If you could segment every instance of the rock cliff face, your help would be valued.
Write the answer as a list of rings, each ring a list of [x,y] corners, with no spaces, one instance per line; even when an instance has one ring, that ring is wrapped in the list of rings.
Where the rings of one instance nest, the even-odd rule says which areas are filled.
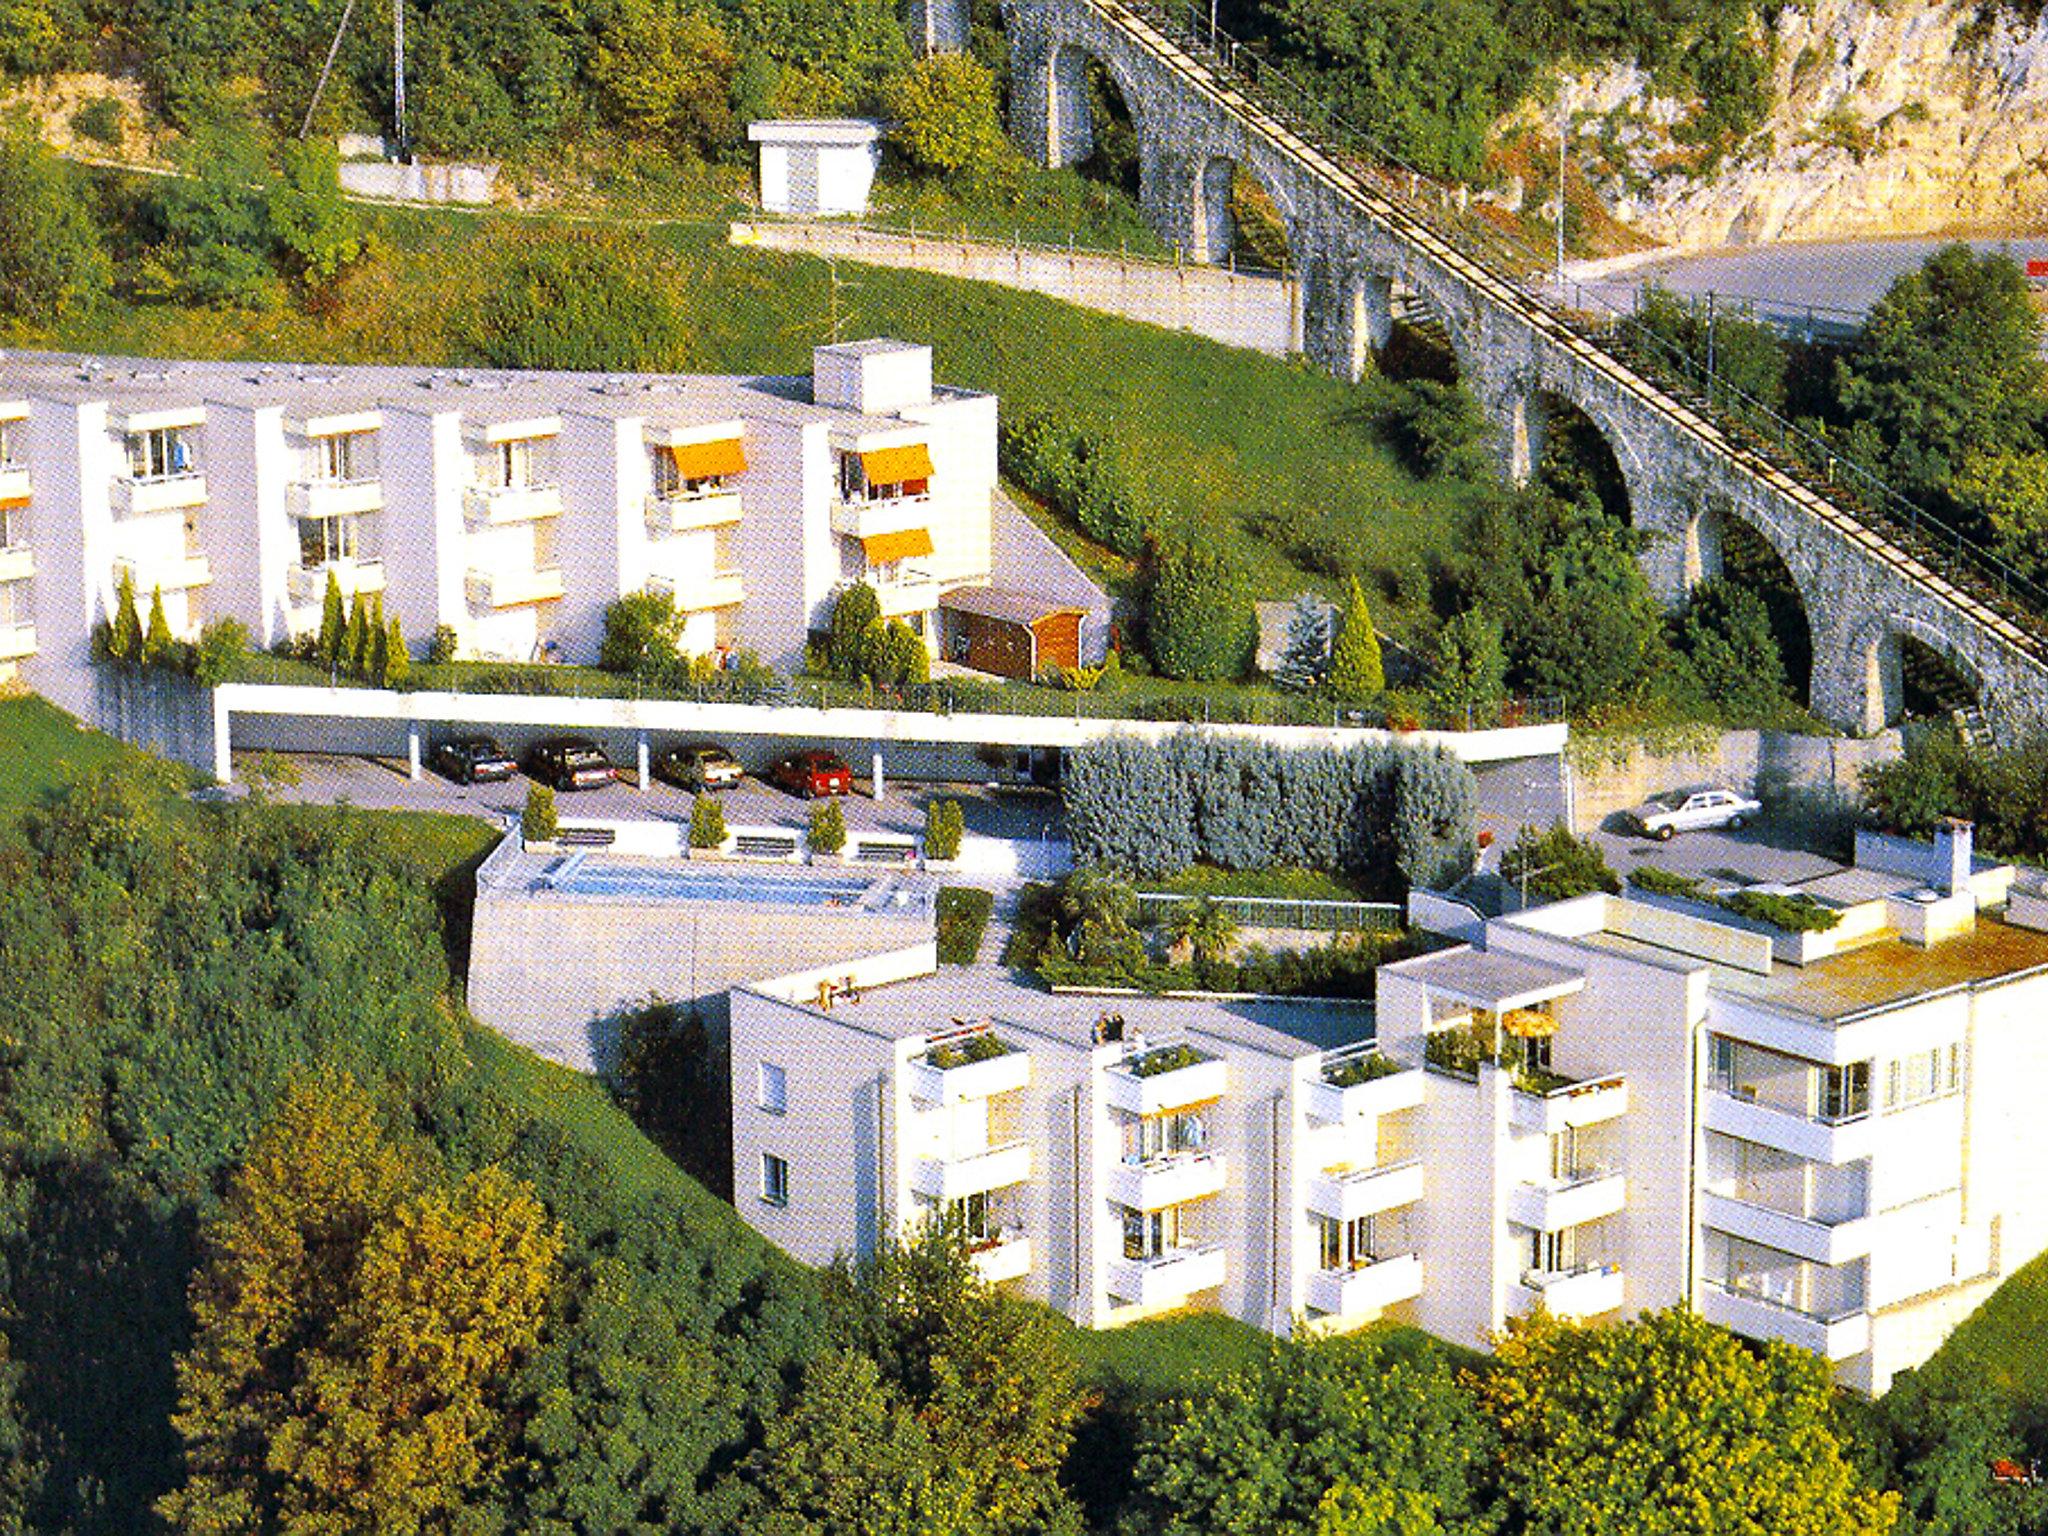
[[[2048,228],[2048,11],[2027,22],[2006,8],[1988,19],[1978,0],[1809,0],[1783,8],[1776,31],[1776,106],[1758,139],[1706,177],[1669,169],[1678,156],[1669,131],[1685,104],[1656,98],[1640,70],[1620,66],[1565,81],[1562,104],[1573,113],[1581,158],[1607,195],[1616,216],[1659,241],[1691,247],[1787,240],[1937,233],[1972,228]]]

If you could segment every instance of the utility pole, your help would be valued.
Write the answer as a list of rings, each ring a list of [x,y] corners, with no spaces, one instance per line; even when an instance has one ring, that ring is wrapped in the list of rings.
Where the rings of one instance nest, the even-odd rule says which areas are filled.
[[[405,0],[393,0],[395,134],[398,148],[398,156],[401,161],[409,160],[405,118],[405,69],[404,22]]]
[[[1566,239],[1566,163],[1569,111],[1561,104],[1559,127],[1556,240],[1556,278],[1559,304],[1563,304],[1565,292]]]

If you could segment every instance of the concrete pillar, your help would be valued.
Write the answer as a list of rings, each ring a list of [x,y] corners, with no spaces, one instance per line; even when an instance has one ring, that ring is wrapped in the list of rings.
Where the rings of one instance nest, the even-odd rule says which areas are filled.
[[[1814,630],[1814,657],[1810,706],[1814,714],[1840,728],[1865,736],[1877,734],[1902,716],[1904,707],[1901,649],[1897,635],[1887,630],[1873,633],[1866,628],[1858,630],[1845,623],[1828,623],[1824,615],[1808,611]]]
[[[1524,485],[1534,478],[1542,460],[1547,432],[1547,414],[1543,400],[1537,389],[1516,390],[1499,401],[1496,409],[1497,425],[1504,477],[1513,485]]]
[[[415,782],[419,781],[422,775],[420,730],[417,724],[409,726],[407,735],[408,757],[408,778]]]
[[[1685,540],[1685,577],[1688,590],[1704,581],[1719,578],[1723,573],[1723,531],[1725,516],[1718,507],[1708,506],[1689,520]]]
[[[884,755],[878,743],[872,750],[872,770],[873,798],[875,802],[880,803],[885,799],[886,789]]]
[[[909,0],[907,22],[913,44],[922,55],[964,52],[968,46],[970,5],[967,0]]]
[[[639,792],[643,794],[647,792],[650,781],[650,746],[646,735],[643,731],[638,737],[636,745],[637,753],[637,787]]]
[[[1304,349],[1310,360],[1342,381],[1355,382],[1364,376],[1374,355],[1386,347],[1392,335],[1392,278],[1361,269],[1349,262],[1326,257],[1312,257],[1303,262],[1303,315]]]
[[[1236,166],[1231,160],[1216,158],[1202,166],[1192,188],[1194,206],[1190,209],[1188,259],[1201,264],[1222,264],[1228,260],[1235,248],[1236,232],[1231,201]]]
[[[1022,152],[1037,164],[1057,169],[1087,159],[1094,147],[1092,114],[1087,87],[1087,54],[1052,40],[1041,41],[1013,35],[1011,42],[1012,84],[1010,111],[1010,134]]]

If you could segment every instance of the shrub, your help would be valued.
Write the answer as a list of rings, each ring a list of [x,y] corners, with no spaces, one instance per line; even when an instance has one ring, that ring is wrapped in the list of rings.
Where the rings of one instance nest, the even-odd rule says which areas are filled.
[[[1504,880],[1525,890],[1532,902],[1555,902],[1598,891],[1619,893],[1620,881],[1606,862],[1597,844],[1575,837],[1560,820],[1545,832],[1529,825],[1522,828],[1514,845],[1503,855],[1501,873]]]
[[[926,682],[930,675],[930,658],[923,639],[900,620],[888,620],[871,627],[864,647],[868,660],[868,673],[879,687],[895,687]]]
[[[532,843],[554,842],[559,830],[555,791],[547,785],[535,783],[529,785],[523,810],[521,826],[523,840]]]
[[[111,280],[111,265],[79,174],[59,160],[28,127],[16,126],[0,131],[0,315],[44,323],[87,308],[105,296]]]
[[[699,793],[693,801],[689,830],[689,845],[692,849],[713,850],[722,848],[728,837],[723,805],[713,793]]]
[[[293,275],[309,289],[330,286],[364,258],[368,249],[358,209],[341,194],[336,147],[329,139],[310,139],[289,143],[281,153],[282,175],[267,194],[267,214],[272,234]]]
[[[455,661],[460,651],[459,635],[452,626],[441,624],[436,626],[427,648],[425,659],[431,665],[445,665]]]
[[[588,233],[539,237],[514,254],[468,314],[455,339],[475,361],[492,367],[566,369],[606,372],[677,372],[689,365],[691,333],[680,302],[673,293],[673,276],[650,249],[629,248],[618,236]]]
[[[867,583],[855,583],[844,590],[835,601],[831,615],[825,659],[833,674],[847,681],[857,681],[869,673],[872,663],[870,652],[872,637],[881,620],[879,595]]]
[[[1445,749],[1415,751],[1404,762],[1394,784],[1394,835],[1397,867],[1411,885],[1427,889],[1449,889],[1471,873],[1477,858],[1477,783],[1470,769]]]
[[[1840,922],[1840,912],[1821,905],[1810,897],[1745,890],[1721,898],[1719,904],[1735,914],[1768,924],[1790,933],[1831,932]]]
[[[993,894],[986,890],[968,887],[947,887],[938,892],[936,921],[938,959],[941,964],[963,966],[974,964],[993,906]]]
[[[1162,553],[1153,587],[1150,635],[1152,657],[1160,672],[1169,678],[1204,681],[1233,681],[1246,674],[1256,643],[1256,616],[1240,563],[1228,553],[1213,546],[1178,543]]]
[[[1354,576],[1349,583],[1342,620],[1332,647],[1328,679],[1331,692],[1340,699],[1356,700],[1382,692],[1385,687],[1384,663],[1377,634],[1361,584]]]
[[[203,687],[213,688],[231,679],[248,655],[250,648],[249,630],[239,620],[230,617],[214,621],[203,628],[194,656],[194,676]]]
[[[1631,871],[1628,877],[1629,884],[1654,894],[1691,899],[1706,899],[1702,880],[1696,877],[1685,876],[1654,866],[1643,866]]]
[[[988,68],[968,54],[947,53],[923,58],[887,83],[884,92],[884,110],[896,121],[889,137],[913,164],[944,177],[969,177],[993,168],[1005,157],[1007,145],[997,111],[996,81]]]
[[[949,861],[958,858],[964,834],[964,813],[958,800],[945,799],[927,802],[923,843],[926,859]]]
[[[808,845],[812,852],[827,855],[837,855],[844,847],[847,835],[843,810],[837,798],[828,798],[813,804],[810,810],[807,838]]]
[[[123,141],[127,114],[125,106],[117,96],[106,94],[88,100],[74,112],[71,118],[71,127],[75,134],[110,148],[119,148]]]
[[[686,620],[667,596],[649,590],[624,595],[606,607],[598,664],[603,670],[644,680],[654,680],[675,663]]]

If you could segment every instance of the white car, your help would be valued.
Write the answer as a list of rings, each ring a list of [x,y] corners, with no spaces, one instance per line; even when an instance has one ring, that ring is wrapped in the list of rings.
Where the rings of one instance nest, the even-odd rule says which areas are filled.
[[[1661,841],[1671,839],[1677,832],[1721,828],[1740,829],[1762,810],[1761,803],[1725,789],[1709,788],[1673,791],[1653,797],[1630,814],[1642,834]]]

